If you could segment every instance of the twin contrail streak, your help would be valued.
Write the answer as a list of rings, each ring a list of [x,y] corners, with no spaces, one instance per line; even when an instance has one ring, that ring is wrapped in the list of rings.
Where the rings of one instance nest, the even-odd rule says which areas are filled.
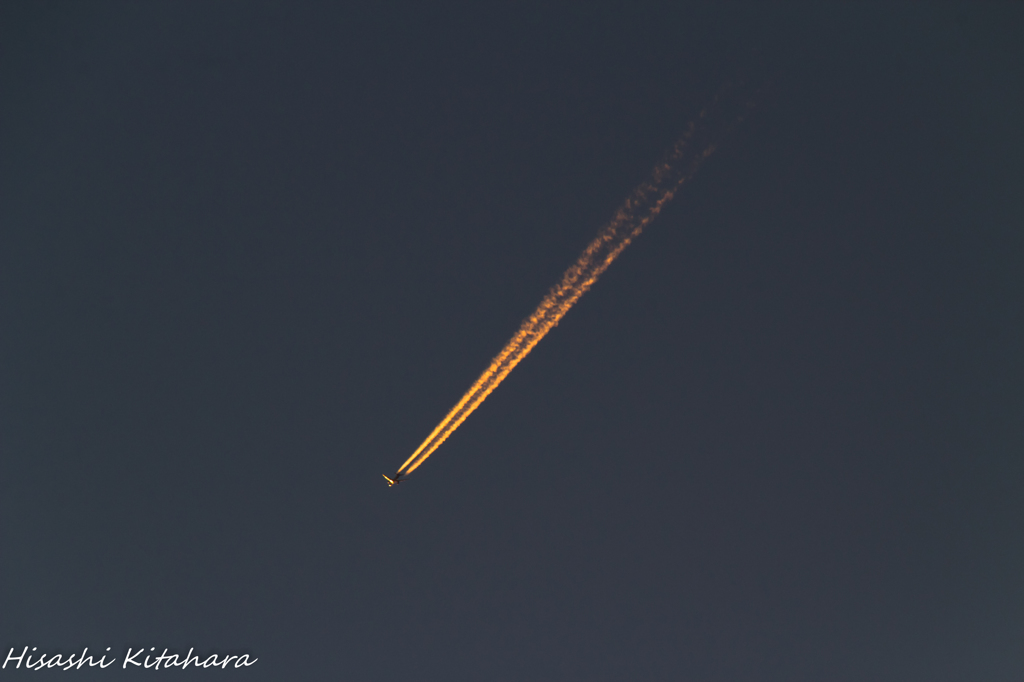
[[[537,308],[521,325],[517,332],[460,400],[398,470],[398,474],[407,475],[420,466],[465,420],[504,379],[512,370],[561,319],[617,257],[667,205],[681,185],[695,174],[702,163],[715,149],[710,122],[710,109],[706,109],[669,151],[664,161],[657,166],[649,179],[637,188],[563,276],[558,284],[546,295]],[[728,124],[736,122],[740,117],[729,117]]]

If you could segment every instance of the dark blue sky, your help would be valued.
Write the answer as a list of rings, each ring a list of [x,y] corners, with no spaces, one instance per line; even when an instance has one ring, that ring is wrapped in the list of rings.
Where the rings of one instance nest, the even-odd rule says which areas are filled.
[[[1024,14],[1018,4],[823,8],[811,5],[525,4],[424,7],[401,4],[5,2],[0,15],[0,656],[27,645],[52,653],[142,646],[258,656],[247,671],[168,672],[176,678],[271,680],[1019,680],[1024,674],[1024,274]],[[669,207],[475,414],[398,490],[381,480],[408,457],[717,89],[733,81],[773,83],[754,115],[731,135]],[[141,679],[118,666],[102,672],[0,671],[1,678]]]

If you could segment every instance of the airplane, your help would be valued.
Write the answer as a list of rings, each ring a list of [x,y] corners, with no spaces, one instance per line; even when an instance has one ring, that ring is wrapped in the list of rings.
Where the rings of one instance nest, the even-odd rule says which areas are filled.
[[[406,480],[405,478],[402,478],[402,474],[396,473],[394,479],[384,475],[383,476],[386,480],[389,487],[397,485]]]

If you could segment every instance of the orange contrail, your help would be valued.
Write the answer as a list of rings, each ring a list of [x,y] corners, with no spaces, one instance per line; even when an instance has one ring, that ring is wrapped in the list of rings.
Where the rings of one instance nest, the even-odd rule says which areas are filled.
[[[556,326],[566,313],[620,254],[662,210],[683,183],[694,175],[703,161],[713,153],[715,146],[710,137],[709,115],[711,108],[701,112],[697,124],[691,123],[688,130],[669,151],[664,161],[655,168],[651,178],[637,188],[571,267],[564,274],[560,282],[546,295],[537,308],[521,325],[516,333],[461,399],[398,470],[399,474],[406,475],[418,468],[462,423],[551,329]],[[740,120],[741,116],[730,120],[729,124]]]

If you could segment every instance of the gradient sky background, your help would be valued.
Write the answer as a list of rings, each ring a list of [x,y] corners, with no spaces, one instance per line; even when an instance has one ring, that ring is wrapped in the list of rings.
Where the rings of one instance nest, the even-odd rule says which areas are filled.
[[[253,654],[260,662],[245,671],[165,673],[180,680],[1022,680],[1024,673],[1024,12],[1021,5],[930,4],[907,7],[477,3],[428,9],[410,4],[4,2],[0,24],[0,653],[29,644],[49,652],[148,646]],[[728,80],[769,78],[775,85],[753,118],[730,137],[660,217],[470,419],[398,490],[383,483],[445,414],[716,89]],[[0,674],[3,679],[151,679],[118,670]]]

